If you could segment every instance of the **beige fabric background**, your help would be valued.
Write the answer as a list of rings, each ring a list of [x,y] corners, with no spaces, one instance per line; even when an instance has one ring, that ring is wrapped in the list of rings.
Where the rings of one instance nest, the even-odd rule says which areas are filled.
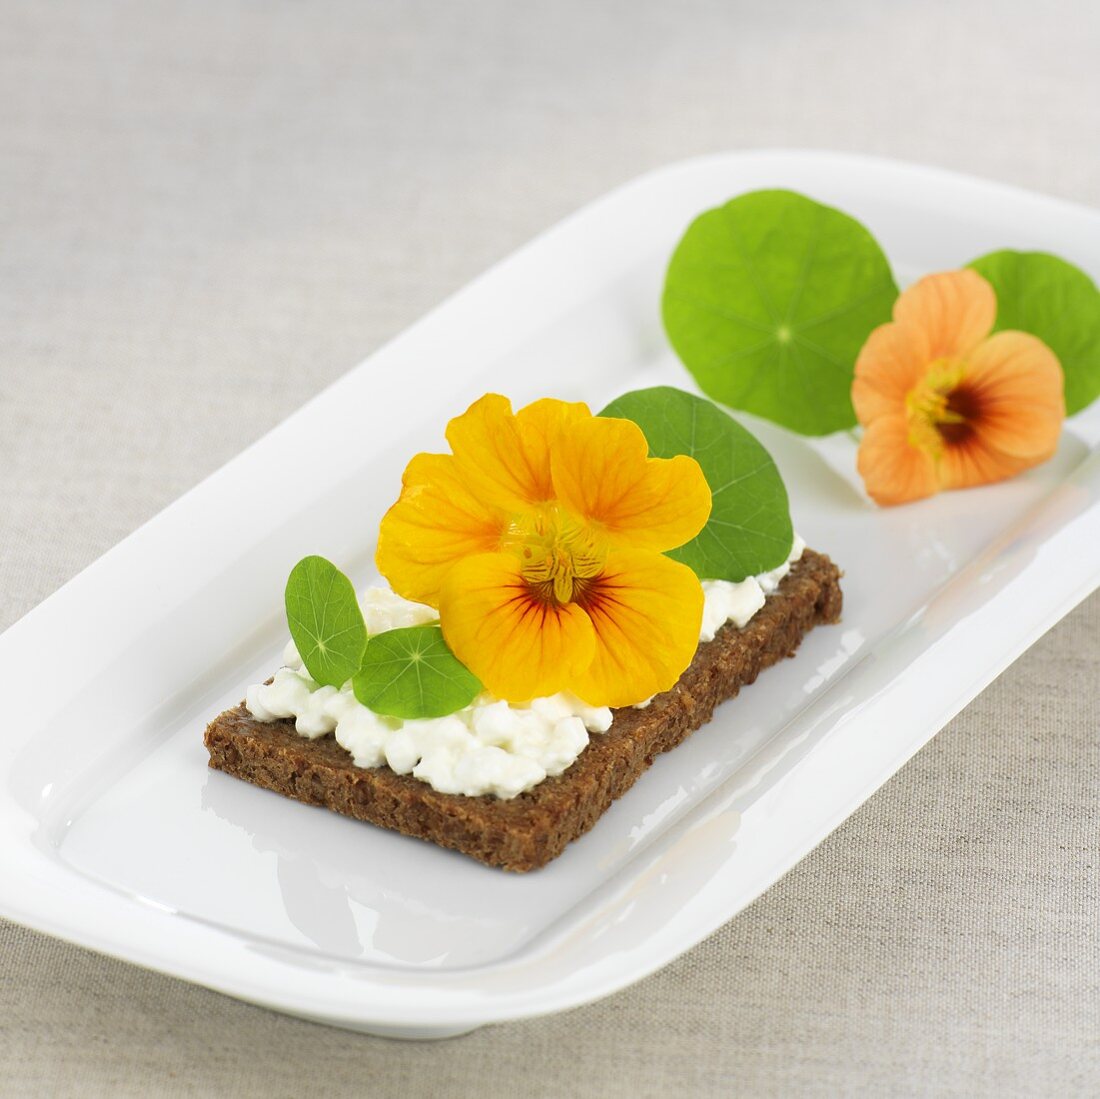
[[[10,623],[100,553],[471,276],[574,208],[645,169],[700,151],[802,144],[878,153],[951,167],[1096,204],[1100,197],[1100,8],[1091,0],[1033,2],[820,0],[515,4],[505,0],[423,3],[7,3],[0,15],[0,628]],[[450,1043],[410,1045],[357,1036],[278,1016],[0,922],[0,1094],[157,1095],[610,1096],[836,1094],[1066,1095],[1100,1091],[1100,897],[1098,840],[1100,597],[1094,596],[1030,651],[842,828],[749,910],[663,972],[608,1000],[557,1017],[495,1027]]]

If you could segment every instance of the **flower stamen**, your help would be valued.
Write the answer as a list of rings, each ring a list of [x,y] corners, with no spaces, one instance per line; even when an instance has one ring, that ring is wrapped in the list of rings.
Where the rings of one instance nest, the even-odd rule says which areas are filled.
[[[556,503],[547,503],[512,518],[502,535],[501,548],[513,553],[520,559],[522,577],[532,595],[543,604],[563,605],[577,600],[593,579],[601,573],[607,558],[607,545],[596,531]]]
[[[966,373],[964,363],[948,360],[937,360],[931,364],[925,376],[906,396],[910,444],[935,457],[942,453],[944,446],[959,442],[970,433],[969,422],[977,409],[973,394],[963,385]]]

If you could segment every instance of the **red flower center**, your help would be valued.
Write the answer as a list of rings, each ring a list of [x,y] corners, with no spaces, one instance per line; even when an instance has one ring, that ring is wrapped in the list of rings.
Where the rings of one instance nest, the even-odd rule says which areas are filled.
[[[981,419],[982,410],[980,397],[974,389],[963,383],[946,395],[945,418],[936,425],[939,432],[945,443],[949,445],[957,445],[963,443],[973,434],[975,422]]]

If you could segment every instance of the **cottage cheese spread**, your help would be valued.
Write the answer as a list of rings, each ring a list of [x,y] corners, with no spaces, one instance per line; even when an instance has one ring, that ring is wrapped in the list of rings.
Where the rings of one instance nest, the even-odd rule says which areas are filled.
[[[786,562],[771,571],[737,582],[718,580],[702,580],[705,597],[704,609],[700,634],[700,642],[712,641],[720,628],[727,622],[732,622],[739,628],[744,627],[764,604],[766,596],[774,592],[784,577],[788,574],[793,563],[800,559],[807,544],[795,533],[791,551]]]
[[[472,796],[489,794],[508,799],[569,768],[589,742],[589,734],[609,730],[613,715],[608,707],[592,707],[568,693],[535,699],[526,704],[511,704],[484,693],[462,710],[442,718],[403,720],[377,715],[357,701],[349,683],[340,688],[319,685],[308,675],[292,642],[284,649],[283,664],[271,683],[249,686],[244,705],[261,722],[294,717],[297,733],[311,739],[332,733],[360,768],[387,765],[398,774],[411,774],[441,792]],[[802,554],[805,544],[796,534],[789,560],[773,571],[739,582],[703,581],[705,601],[700,640],[709,642],[727,620],[741,627],[748,622]],[[385,587],[371,587],[359,597],[369,635],[432,622],[439,618],[435,609],[403,599]]]

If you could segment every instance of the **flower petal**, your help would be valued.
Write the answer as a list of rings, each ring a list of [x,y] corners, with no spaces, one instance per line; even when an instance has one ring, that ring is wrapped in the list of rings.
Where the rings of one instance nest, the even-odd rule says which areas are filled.
[[[995,335],[980,346],[968,360],[964,383],[973,393],[978,412],[972,426],[985,445],[1006,455],[1027,459],[1029,466],[1050,457],[1056,448],[1065,413],[1063,372],[1057,358],[1047,346],[1034,336],[1020,332],[1006,331]]]
[[[450,421],[446,435],[470,493],[491,506],[509,512],[516,512],[552,498],[554,493],[550,467],[550,433],[567,415],[566,409],[586,408],[550,400],[539,401],[514,416],[509,400],[498,394],[487,394],[471,405],[466,412]]]
[[[563,432],[568,433],[578,421],[590,419],[593,414],[584,402],[568,402],[552,398],[542,398],[523,407],[516,414],[516,419],[524,431],[538,433],[547,446],[555,444]],[[550,461],[548,455],[544,461]]]
[[[522,578],[515,556],[497,553],[469,557],[449,571],[443,585],[439,607],[443,635],[454,653],[496,697],[519,702],[569,689],[593,658],[596,638],[588,614],[577,605],[551,606],[534,600]]]
[[[966,420],[971,431],[958,442],[946,447],[939,461],[938,476],[943,488],[963,488],[1007,479],[1050,458],[1056,450],[1065,413],[1062,369],[1054,353],[1035,336],[1007,330],[986,340],[970,357],[960,390],[953,398],[973,404],[973,414]]]
[[[910,444],[908,418],[903,414],[876,418],[866,429],[860,444],[857,460],[857,467],[868,493],[876,503],[884,506],[904,503],[931,495],[938,490],[935,463],[927,453]]]
[[[607,534],[610,544],[663,552],[689,542],[705,525],[711,509],[712,494],[698,462],[684,454],[670,459],[648,458],[648,442],[640,428],[631,421],[597,416],[575,421],[552,453],[553,484],[564,505],[585,521],[598,525]]]
[[[895,322],[880,326],[870,334],[857,359],[851,397],[859,422],[866,424],[881,416],[904,413],[906,405],[906,398],[924,376],[931,361],[928,338],[922,329],[910,323]]]
[[[595,630],[595,655],[586,671],[573,681],[572,691],[591,705],[628,706],[671,688],[692,660],[698,646],[703,604],[702,586],[691,569],[660,554],[637,550],[613,551],[604,570],[582,602]]]
[[[937,474],[940,487],[944,489],[957,489],[989,484],[1012,477],[1032,465],[1037,464],[1035,460],[1024,459],[1005,454],[994,449],[977,433],[972,433],[963,440],[945,447],[937,462]]]
[[[397,593],[407,599],[437,606],[443,578],[451,567],[464,558],[498,549],[506,517],[480,503],[466,488],[463,475],[454,458],[448,455],[419,454],[406,466],[400,498],[387,512],[380,525],[375,564]]]
[[[926,276],[904,291],[895,302],[893,313],[895,320],[920,329],[925,333],[931,358],[964,358],[989,334],[995,322],[997,307],[995,292],[990,284],[972,269],[961,269]]]

